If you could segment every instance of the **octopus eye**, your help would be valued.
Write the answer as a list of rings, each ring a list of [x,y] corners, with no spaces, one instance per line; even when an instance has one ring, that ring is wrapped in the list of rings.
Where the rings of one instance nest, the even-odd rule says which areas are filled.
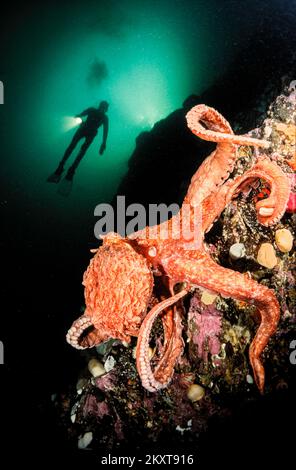
[[[157,251],[155,247],[151,247],[150,249],[149,247],[148,254],[150,257],[155,257],[157,253]]]
[[[261,207],[259,210],[259,215],[264,216],[269,216],[273,214],[274,210],[273,208],[269,208]]]

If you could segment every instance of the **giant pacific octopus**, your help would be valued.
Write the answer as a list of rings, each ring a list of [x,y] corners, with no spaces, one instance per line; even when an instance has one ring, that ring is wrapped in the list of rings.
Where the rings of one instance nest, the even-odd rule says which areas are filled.
[[[265,378],[264,368],[260,357],[271,336],[275,333],[280,316],[280,307],[274,292],[267,287],[258,283],[247,275],[222,267],[211,258],[204,236],[210,229],[229,202],[256,179],[262,179],[268,184],[270,192],[268,197],[257,202],[255,207],[258,221],[264,226],[269,226],[279,221],[285,212],[290,192],[290,181],[285,172],[270,158],[269,141],[235,135],[226,119],[214,109],[204,105],[197,105],[186,114],[188,127],[199,138],[217,143],[216,148],[199,167],[192,178],[186,196],[178,214],[173,216],[170,220],[154,227],[147,227],[125,238],[115,233],[109,233],[103,239],[103,244],[95,253],[84,276],[86,310],[83,315],[74,322],[67,335],[67,340],[74,348],[81,349],[92,347],[113,337],[129,343],[132,335],[137,337],[136,364],[143,386],[152,393],[167,386],[172,378],[175,366],[183,351],[184,343],[182,337],[182,298],[194,288],[198,287],[254,305],[260,314],[260,324],[249,349],[249,357],[257,387],[263,393]],[[238,156],[239,145],[262,147],[253,165],[241,176],[231,178]],[[160,313],[163,321],[164,339],[157,363],[152,367],[149,352],[149,342],[152,326]],[[156,301],[153,292],[156,276],[160,276],[163,287],[162,296]]]

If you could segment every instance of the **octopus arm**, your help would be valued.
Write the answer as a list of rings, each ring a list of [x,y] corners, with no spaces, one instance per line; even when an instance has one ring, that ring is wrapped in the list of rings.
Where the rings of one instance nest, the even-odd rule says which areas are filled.
[[[156,379],[163,384],[166,385],[170,382],[174,372],[174,366],[178,359],[182,354],[184,347],[184,343],[182,337],[182,327],[181,316],[178,308],[176,305],[169,308],[163,319],[165,341],[164,344],[164,351],[154,371],[154,375]]]
[[[289,198],[291,189],[291,184],[288,177],[277,164],[272,162],[268,158],[263,158],[258,160],[255,165],[241,176],[233,180],[229,185],[229,189],[226,200],[226,204],[239,193],[245,182],[249,182],[259,178],[265,181],[270,186],[270,193],[269,197],[260,201],[256,205],[257,219],[262,225],[269,226],[279,221],[285,212]]]
[[[191,252],[184,250],[184,253],[178,253],[178,257],[169,257],[164,263],[165,268],[172,278],[177,282],[184,281],[190,284],[202,287],[222,295],[244,301],[255,306],[260,314],[261,318],[261,322],[249,350],[249,355],[256,383],[260,391],[263,392],[264,386],[264,369],[260,357],[271,336],[276,330],[280,315],[280,309],[279,304],[273,291],[242,274],[217,265],[208,255],[206,263],[203,255],[201,261],[199,254],[193,251]]]
[[[161,302],[151,309],[144,319],[139,332],[137,345],[136,358],[137,369],[141,378],[142,384],[148,391],[153,392],[166,387],[174,372],[174,366],[176,361],[183,349],[183,344],[181,336],[181,320],[178,318],[175,309],[175,323],[172,335],[166,343],[165,351],[155,371],[153,372],[151,367],[149,355],[149,339],[152,328],[155,321],[162,311],[170,307],[187,294],[187,290],[182,290],[182,291]]]
[[[216,150],[209,155],[200,166],[192,178],[184,203],[189,203],[194,206],[198,206],[207,197],[223,184],[233,170],[237,157],[237,145],[249,145],[267,148],[270,144],[266,141],[245,136],[235,135],[232,130],[230,125],[224,117],[214,109],[203,104],[196,106],[189,111],[186,116],[188,126],[195,135],[204,140],[216,142],[217,146]]]
[[[192,108],[186,115],[187,125],[193,133],[204,140],[220,143],[226,143],[257,146],[268,148],[271,144],[267,141],[246,136],[235,135],[228,121],[216,110],[203,104],[201,104]]]
[[[72,326],[68,331],[66,338],[67,342],[73,347],[77,349],[84,349],[93,347],[98,344],[108,339],[109,338],[109,334],[101,330],[96,329],[90,316],[88,316],[86,311],[86,313],[73,322]]]
[[[202,201],[201,207],[202,211],[202,232],[208,232],[216,219],[220,216],[224,209],[234,198],[238,196],[240,192],[253,183],[253,181],[260,178],[266,182],[270,188],[270,193],[269,197],[256,203],[257,220],[264,226],[269,226],[279,221],[285,212],[289,201],[291,184],[289,179],[279,166],[268,159],[261,159],[249,170],[242,175],[237,177],[233,180],[229,180],[215,192]]]

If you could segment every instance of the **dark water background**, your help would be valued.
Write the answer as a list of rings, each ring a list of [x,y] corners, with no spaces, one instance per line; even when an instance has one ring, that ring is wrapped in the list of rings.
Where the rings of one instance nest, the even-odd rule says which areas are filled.
[[[63,448],[63,443],[53,421],[42,413],[52,394],[59,391],[76,378],[80,362],[77,352],[65,343],[65,332],[83,305],[82,275],[88,263],[89,249],[97,245],[93,230],[95,219],[93,213],[95,205],[111,200],[127,170],[128,159],[134,150],[136,137],[141,132],[150,130],[154,123],[179,108],[187,95],[203,93],[225,74],[233,61],[244,68],[239,74],[241,99],[245,106],[244,95],[251,96],[250,87],[262,86],[272,79],[265,71],[285,68],[296,18],[296,2],[279,0],[261,1],[177,1],[87,1],[81,2],[29,2],[0,14],[0,77],[5,89],[5,104],[0,106],[1,205],[2,285],[0,324],[0,340],[4,342],[5,364],[0,366],[0,378],[3,410],[8,419],[1,427],[13,448],[17,450],[22,442],[30,440],[22,457],[31,459],[38,450]],[[110,130],[106,153],[100,158],[98,154],[101,136],[97,137],[78,170],[72,193],[68,198],[63,198],[45,181],[60,159],[74,131],[68,128],[71,122],[70,117],[97,103],[103,98],[109,101]],[[231,91],[225,88],[226,103],[220,95],[221,107],[231,109]],[[246,49],[256,65],[249,67],[245,60]],[[232,105],[238,107],[237,90]],[[152,175],[151,196],[154,191]]]

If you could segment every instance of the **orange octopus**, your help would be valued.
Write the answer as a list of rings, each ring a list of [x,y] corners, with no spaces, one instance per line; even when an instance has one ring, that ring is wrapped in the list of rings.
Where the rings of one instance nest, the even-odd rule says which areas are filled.
[[[273,224],[281,218],[285,211],[290,192],[290,183],[287,176],[278,165],[270,160],[266,152],[259,156],[253,166],[242,175],[231,179],[231,175],[237,159],[237,149],[239,145],[245,145],[268,148],[269,142],[247,136],[238,136],[234,134],[229,124],[216,110],[205,105],[196,105],[186,116],[188,126],[194,134],[203,139],[217,143],[216,148],[200,166],[194,175],[179,213],[166,222],[154,227],[147,227],[125,238],[115,233],[108,234],[103,240],[103,245],[97,250],[84,276],[86,310],[82,316],[74,322],[67,335],[67,341],[77,349],[92,347],[111,338],[129,342],[132,336],[137,336],[136,363],[143,387],[152,392],[166,387],[172,378],[175,365],[183,351],[181,306],[179,300],[187,294],[191,288],[200,287],[222,295],[255,305],[260,315],[261,322],[249,349],[249,356],[256,384],[262,393],[264,387],[265,373],[260,357],[271,336],[276,330],[280,315],[280,308],[274,292],[243,274],[220,266],[210,256],[204,237],[230,201],[238,195],[240,191],[256,179],[264,179],[271,190],[268,197],[255,203],[258,221],[265,226]],[[161,350],[161,356],[156,366],[152,369],[149,352],[149,338],[154,321],[163,311],[164,341]],[[156,305],[153,290],[155,276],[162,276],[165,294]]]

